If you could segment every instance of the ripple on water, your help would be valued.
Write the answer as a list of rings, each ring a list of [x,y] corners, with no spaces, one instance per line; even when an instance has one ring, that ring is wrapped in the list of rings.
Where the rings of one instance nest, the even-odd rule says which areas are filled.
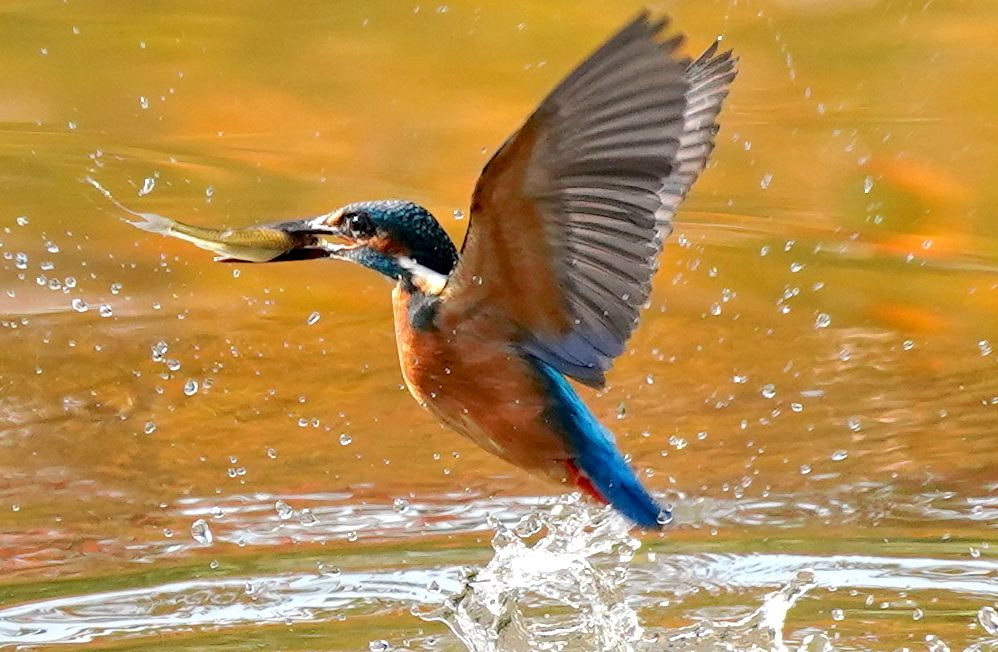
[[[998,562],[984,559],[947,559],[850,555],[730,554],[649,552],[647,556],[636,556],[642,544],[618,514],[581,505],[567,498],[545,510],[531,509],[519,519],[491,519],[493,558],[480,569],[454,565],[384,570],[328,571],[321,564],[318,572],[230,576],[38,600],[0,610],[0,645],[80,644],[108,636],[142,637],[164,632],[274,623],[323,622],[346,615],[390,615],[407,608],[425,620],[444,623],[472,652],[498,652],[502,650],[562,650],[567,642],[581,649],[641,652],[655,650],[786,650],[790,637],[799,640],[805,651],[825,649],[827,621],[820,620],[806,627],[806,635],[786,628],[788,615],[806,594],[821,602],[829,590],[845,589],[904,595],[913,600],[923,592],[989,601],[998,599]],[[975,615],[982,629],[974,650],[998,643],[991,609],[986,605]],[[697,606],[693,595],[741,594],[741,602],[729,608]],[[679,607],[680,623],[665,627],[655,623],[664,606]],[[280,521],[269,498],[254,505]],[[859,640],[842,649],[878,649]],[[235,510],[228,506],[223,514],[226,522]],[[815,618],[813,605],[801,618]],[[199,507],[187,506],[186,513],[198,513]]]

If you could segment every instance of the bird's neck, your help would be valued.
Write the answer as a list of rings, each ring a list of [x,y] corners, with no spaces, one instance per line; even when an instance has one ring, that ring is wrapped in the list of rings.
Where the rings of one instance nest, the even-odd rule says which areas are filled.
[[[403,317],[407,327],[415,331],[429,331],[436,330],[435,319],[441,299],[438,294],[428,294],[412,284],[411,279],[404,278],[399,280],[393,293],[393,302],[396,315],[396,331],[399,326],[399,319]]]

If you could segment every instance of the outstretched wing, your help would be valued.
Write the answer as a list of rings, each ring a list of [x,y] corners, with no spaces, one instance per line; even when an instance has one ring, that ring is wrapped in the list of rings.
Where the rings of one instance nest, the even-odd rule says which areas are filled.
[[[715,120],[736,70],[729,52],[716,56],[716,44],[694,62],[675,55],[682,36],[656,41],[668,20],[652,22],[644,13],[609,40],[561,82],[487,164],[477,184],[471,205],[471,221],[459,262],[445,287],[437,318],[442,324],[453,323],[475,312],[486,311],[512,323],[524,350],[581,382],[600,387],[614,358],[621,354],[647,299],[663,236],[668,234],[677,206],[705,165],[717,128]]]

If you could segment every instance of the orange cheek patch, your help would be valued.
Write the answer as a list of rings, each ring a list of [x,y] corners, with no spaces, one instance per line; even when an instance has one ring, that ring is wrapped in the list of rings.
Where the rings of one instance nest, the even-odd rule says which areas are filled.
[[[374,250],[392,257],[407,256],[410,254],[409,250],[397,241],[392,239],[387,236],[379,234],[369,239],[365,242],[366,246]]]

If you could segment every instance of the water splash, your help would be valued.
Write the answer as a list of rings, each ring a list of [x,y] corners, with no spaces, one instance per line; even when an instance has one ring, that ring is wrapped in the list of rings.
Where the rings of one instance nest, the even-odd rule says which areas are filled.
[[[631,536],[629,524],[611,509],[597,511],[568,497],[546,514],[530,513],[511,528],[496,522],[492,545],[496,554],[483,569],[466,569],[462,588],[448,597],[441,606],[430,610],[414,609],[414,613],[427,620],[443,622],[473,652],[590,650],[608,652],[750,650],[786,650],[782,631],[788,611],[816,584],[814,573],[800,571],[786,586],[767,596],[757,611],[736,620],[712,620],[673,630],[653,631],[642,627],[637,610],[624,599],[630,563],[642,542]]]
[[[785,644],[783,631],[788,613],[797,601],[817,585],[814,574],[809,571],[801,571],[786,585],[765,597],[761,606],[749,615],[739,619],[707,621],[666,634],[654,649],[690,652],[786,652],[790,649]],[[802,652],[823,652],[827,638],[823,633],[816,633],[798,649]]]
[[[629,535],[630,525],[617,514],[606,509],[598,512],[567,498],[546,514],[529,513],[511,529],[496,521],[492,545],[496,553],[484,568],[467,571],[461,590],[451,595],[441,608],[415,612],[424,619],[444,622],[472,652],[484,652],[579,649],[634,651],[644,635],[635,611],[623,600],[622,589],[630,561],[641,543]]]

